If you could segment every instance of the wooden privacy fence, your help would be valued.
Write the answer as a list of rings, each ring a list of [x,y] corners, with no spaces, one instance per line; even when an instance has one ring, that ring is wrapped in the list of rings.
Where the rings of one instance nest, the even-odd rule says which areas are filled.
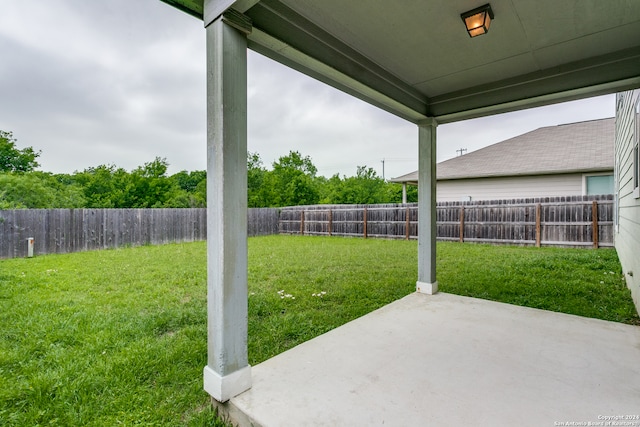
[[[206,208],[195,209],[80,209],[12,210],[0,211],[0,258],[25,257],[28,251],[27,238],[34,238],[34,254],[63,253],[128,246],[206,240]],[[469,202],[445,202],[437,204],[437,236],[439,240],[545,246],[554,245],[573,247],[613,247],[613,196],[578,196],[569,197]],[[287,234],[417,239],[418,209],[417,204],[388,204],[384,205],[328,205],[248,209],[248,236],[283,233]]]
[[[279,230],[281,234],[296,234],[363,237],[394,238],[417,238],[417,204],[396,204],[378,205],[326,205],[291,207],[282,208],[280,215],[280,226]]]
[[[437,204],[437,239],[451,241],[546,246],[553,245],[572,247],[613,247],[613,195],[600,196],[587,196],[467,202],[442,202]],[[418,208],[417,204],[390,204],[386,205],[327,205],[293,207],[283,208],[280,215],[280,232],[285,234],[350,236],[417,239]]]
[[[12,210],[0,211],[0,258],[25,257],[28,251],[27,238],[34,238],[34,254],[62,253],[140,245],[205,240],[207,231],[206,222],[206,209],[202,208],[192,209],[68,209]],[[248,232],[250,236],[278,233],[278,209],[248,209]]]

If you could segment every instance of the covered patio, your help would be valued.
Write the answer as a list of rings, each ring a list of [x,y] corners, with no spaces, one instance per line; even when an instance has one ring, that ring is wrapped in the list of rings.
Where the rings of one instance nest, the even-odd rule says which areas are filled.
[[[441,293],[431,296],[415,293],[283,353],[252,368],[253,387],[222,406],[240,426],[468,426],[552,426],[574,421],[578,425],[606,425],[607,416],[640,415],[640,327]],[[640,425],[640,419],[618,419],[631,425]]]
[[[207,41],[208,171],[208,362],[204,370],[204,389],[219,402],[228,402],[248,413],[255,411],[255,420],[266,425],[284,425],[284,419],[265,418],[264,404],[277,414],[279,405],[300,406],[305,419],[291,425],[342,424],[367,425],[369,413],[392,424],[402,412],[409,415],[406,425],[429,417],[436,425],[449,419],[478,421],[480,408],[485,422],[515,421],[517,409],[505,410],[505,401],[533,416],[534,409],[547,408],[536,420],[552,423],[556,416],[582,415],[589,408],[606,417],[610,411],[632,411],[626,402],[638,401],[638,387],[619,385],[625,379],[637,384],[638,372],[631,362],[616,365],[608,363],[609,352],[593,349],[611,342],[626,343],[615,348],[631,360],[638,360],[637,330],[604,323],[602,343],[592,334],[579,343],[572,341],[571,322],[588,324],[578,327],[574,337],[584,337],[593,325],[572,318],[437,294],[436,261],[436,129],[439,124],[609,93],[640,87],[640,3],[631,1],[567,0],[493,0],[480,23],[465,20],[466,13],[484,5],[476,0],[409,0],[401,2],[324,0],[162,0],[204,21]],[[247,165],[247,49],[251,49],[416,124],[418,132],[419,233],[417,294],[255,367],[253,373],[247,358]],[[593,380],[615,394],[621,406],[598,407],[596,383],[589,382],[587,373],[596,372]],[[305,360],[323,362],[326,370],[317,376],[305,376]],[[288,396],[288,378],[307,389],[318,389],[318,396],[298,392]],[[329,419],[334,399],[348,403],[343,418]],[[532,399],[534,394],[547,396],[536,405],[515,406],[516,401]],[[565,360],[554,347],[566,348],[575,356]],[[360,401],[353,397],[366,388],[373,391]],[[551,323],[562,333],[554,339],[549,338]],[[543,319],[536,335],[528,322]],[[584,362],[587,369],[576,371],[576,359]],[[393,415],[383,411],[401,401]],[[325,409],[313,413],[314,402]],[[508,333],[499,327],[503,325],[512,326]],[[478,28],[467,30],[467,22]],[[366,401],[369,407],[355,408]]]

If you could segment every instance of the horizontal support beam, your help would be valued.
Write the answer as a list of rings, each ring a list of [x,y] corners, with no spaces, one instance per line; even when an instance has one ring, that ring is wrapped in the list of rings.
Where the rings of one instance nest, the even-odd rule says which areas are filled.
[[[429,110],[440,123],[447,123],[534,107],[575,100],[627,90],[640,87],[640,48],[633,48],[586,60],[574,62],[548,70],[543,70],[525,75],[435,97],[430,99]]]

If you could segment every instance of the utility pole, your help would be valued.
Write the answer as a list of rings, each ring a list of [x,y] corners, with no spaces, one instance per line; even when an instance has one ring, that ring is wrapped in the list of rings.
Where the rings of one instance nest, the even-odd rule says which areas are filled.
[[[382,170],[383,180],[385,180],[385,159],[383,158],[381,162],[382,162]]]
[[[461,156],[467,152],[467,149],[465,148],[461,148],[457,150],[456,149],[456,153],[459,153],[459,156]]]

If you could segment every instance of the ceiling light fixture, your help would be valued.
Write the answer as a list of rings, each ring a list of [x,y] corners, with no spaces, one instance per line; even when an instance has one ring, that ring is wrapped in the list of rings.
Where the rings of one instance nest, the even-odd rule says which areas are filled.
[[[489,31],[490,24],[494,17],[494,14],[489,3],[461,14],[461,18],[465,24],[468,33],[470,37],[474,37],[485,34]]]

